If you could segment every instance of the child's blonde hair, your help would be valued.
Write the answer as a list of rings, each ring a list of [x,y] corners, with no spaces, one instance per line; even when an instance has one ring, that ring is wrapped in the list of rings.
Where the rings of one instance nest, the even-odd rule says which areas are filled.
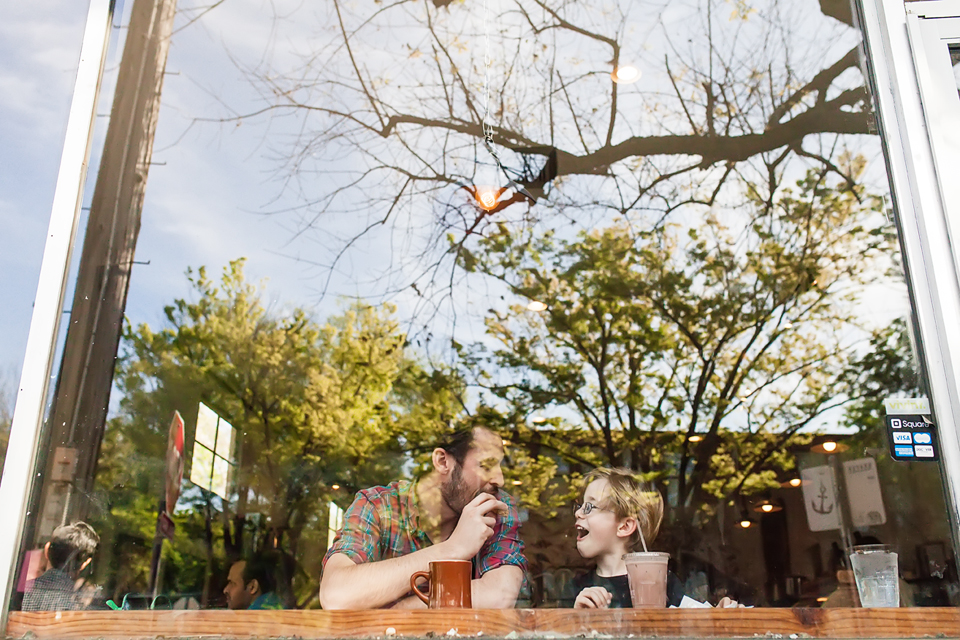
[[[657,536],[663,517],[664,508],[662,496],[654,487],[640,478],[636,473],[629,469],[599,467],[588,473],[584,478],[581,496],[592,482],[602,479],[606,480],[609,488],[604,505],[596,505],[612,510],[619,520],[629,517],[636,518],[638,527],[630,539],[630,550],[643,550],[640,536],[641,531],[648,547]]]

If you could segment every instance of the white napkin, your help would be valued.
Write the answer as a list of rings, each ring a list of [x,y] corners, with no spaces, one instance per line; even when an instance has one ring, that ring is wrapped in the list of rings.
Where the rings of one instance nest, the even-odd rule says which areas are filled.
[[[689,596],[684,595],[678,607],[672,606],[669,608],[712,608],[710,604],[701,602],[689,597]]]

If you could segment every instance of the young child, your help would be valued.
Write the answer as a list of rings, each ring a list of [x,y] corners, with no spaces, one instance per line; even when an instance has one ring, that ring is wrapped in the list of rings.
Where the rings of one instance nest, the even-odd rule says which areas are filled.
[[[574,604],[574,608],[631,608],[631,599],[626,567],[622,557],[626,553],[643,550],[641,532],[649,548],[658,533],[664,510],[662,496],[628,469],[597,468],[589,473],[584,480],[583,503],[576,506],[577,549],[583,557],[595,560],[596,566],[588,573],[574,582],[579,593]],[[682,587],[677,577],[670,571],[667,586],[667,604],[678,606],[683,596]]]

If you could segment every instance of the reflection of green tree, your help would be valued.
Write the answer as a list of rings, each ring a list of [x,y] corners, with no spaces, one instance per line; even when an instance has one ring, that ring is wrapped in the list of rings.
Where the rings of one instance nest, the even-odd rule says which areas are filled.
[[[860,391],[859,397],[847,407],[845,414],[846,424],[872,436],[883,433],[885,412],[882,400],[889,397],[917,397],[922,394],[920,381],[911,347],[907,323],[902,319],[897,319],[889,325],[880,329],[870,338],[870,349],[853,363],[848,374],[849,384]],[[882,446],[882,436],[872,446]]]
[[[500,281],[520,297],[545,303],[548,310],[536,314],[519,305],[489,315],[486,326],[497,347],[461,349],[475,377],[505,409],[504,421],[515,426],[512,441],[549,449],[559,458],[584,468],[599,464],[631,466],[660,483],[672,506],[668,522],[682,529],[711,514],[720,502],[778,486],[778,473],[795,464],[787,450],[808,438],[803,432],[820,414],[857,396],[847,369],[859,331],[852,311],[860,286],[881,274],[890,239],[881,229],[878,200],[847,184],[829,181],[825,171],[811,171],[791,189],[772,184],[764,197],[753,185],[744,184],[744,206],[684,212],[686,223],[649,228],[630,218],[576,236],[503,224],[464,254],[462,266]],[[548,409],[556,416],[547,432],[526,426],[531,415]],[[863,163],[847,158],[853,174]]]
[[[279,547],[300,558],[302,543],[320,553],[326,540],[326,502],[340,495],[330,487],[338,483],[344,492],[398,478],[410,447],[428,439],[457,415],[460,384],[444,371],[428,372],[406,353],[405,338],[389,308],[357,304],[320,326],[302,309],[274,313],[262,305],[260,290],[244,281],[241,259],[225,269],[218,288],[201,269],[189,277],[197,296],[196,302],[178,300],[165,310],[170,327],[156,333],[145,324],[124,331],[125,354],[118,364],[117,384],[123,393],[119,417],[111,421],[103,447],[97,485],[109,513],[101,526],[113,531],[115,541],[129,535],[147,548],[152,537],[156,501],[161,492],[167,425],[174,409],[180,410],[188,424],[188,455],[199,401],[205,402],[237,429],[239,441],[233,497],[208,530],[204,512],[220,505],[195,489],[187,491],[181,503],[188,511],[178,518],[178,538],[167,554],[167,576],[173,576],[178,589],[200,589],[222,557],[213,553],[213,542],[222,540],[226,558],[233,558],[252,548]],[[145,585],[149,553],[126,565],[125,589]],[[315,577],[319,564],[303,568]],[[316,590],[304,584],[304,594]]]

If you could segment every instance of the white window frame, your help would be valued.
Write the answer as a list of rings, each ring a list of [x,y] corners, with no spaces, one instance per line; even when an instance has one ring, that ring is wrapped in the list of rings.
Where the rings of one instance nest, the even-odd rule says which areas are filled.
[[[960,0],[941,0],[905,3],[901,0],[855,0],[855,10],[864,35],[864,61],[882,138],[923,359],[940,433],[951,521],[955,534],[960,530],[960,338],[960,104],[951,103],[948,89],[955,88],[952,73],[944,81],[943,66],[949,71],[949,55],[942,59],[960,16]],[[25,357],[0,491],[5,516],[0,525],[0,629],[4,629],[35,470],[35,462],[54,356],[71,254],[76,232],[112,15],[112,0],[90,0],[85,32]]]

